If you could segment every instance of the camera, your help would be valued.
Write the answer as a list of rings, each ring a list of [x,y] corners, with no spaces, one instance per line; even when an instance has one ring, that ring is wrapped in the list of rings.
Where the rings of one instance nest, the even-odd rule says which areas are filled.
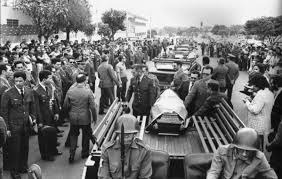
[[[251,86],[245,85],[244,86],[244,90],[241,90],[240,92],[248,96],[252,97],[253,95],[253,88]]]

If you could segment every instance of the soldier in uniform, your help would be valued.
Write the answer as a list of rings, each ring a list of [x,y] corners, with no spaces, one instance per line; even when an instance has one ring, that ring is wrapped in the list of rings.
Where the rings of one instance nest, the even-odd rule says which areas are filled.
[[[111,178],[115,179],[122,178],[131,179],[135,179],[139,178],[146,179],[150,178],[152,174],[151,157],[151,152],[145,145],[142,140],[135,137],[138,131],[139,126],[138,121],[133,115],[129,114],[124,114],[118,118],[115,126],[117,135],[117,139],[109,142],[105,144],[102,148],[102,153],[100,161],[100,166],[98,172],[98,179],[107,179]],[[124,143],[121,142],[121,129],[123,124],[124,128]],[[124,156],[121,154],[124,153]],[[124,176],[121,175],[124,174]]]
[[[55,101],[54,95],[54,91],[48,88],[48,84],[52,79],[52,74],[49,70],[44,70],[39,72],[39,83],[34,89],[34,93],[35,101],[37,112],[37,120],[39,129],[38,134],[38,140],[40,153],[43,160],[54,161],[54,155],[61,155],[62,153],[58,151],[56,147],[57,141],[57,137],[56,135],[57,131],[55,127],[55,123],[59,118],[59,107]]]
[[[4,92],[1,102],[1,114],[5,121],[7,125],[7,133],[9,144],[9,156],[11,167],[11,175],[13,179],[17,179],[21,178],[19,173],[27,173],[27,165],[29,146],[29,129],[35,119],[35,114],[36,112],[34,102],[34,97],[31,89],[24,87],[26,76],[25,72],[19,71],[14,73],[14,77],[15,85],[11,88]]]
[[[127,101],[128,103],[131,99],[133,92],[134,94],[134,99],[132,104],[133,114],[135,116],[148,116],[150,113],[151,106],[152,106],[154,101],[155,95],[154,89],[153,80],[148,77],[148,76],[144,74],[143,68],[147,67],[144,65],[136,65],[135,67],[136,75],[131,79],[129,88],[127,94]]]

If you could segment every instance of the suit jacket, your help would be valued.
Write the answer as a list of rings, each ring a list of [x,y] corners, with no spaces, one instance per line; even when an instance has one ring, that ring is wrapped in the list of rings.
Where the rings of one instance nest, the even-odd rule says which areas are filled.
[[[97,119],[97,115],[95,105],[94,96],[92,91],[84,86],[80,85],[76,85],[76,86],[70,88],[66,95],[64,102],[63,108],[69,115],[70,123],[73,125],[87,125],[91,123],[91,115],[92,113],[92,118],[95,122]]]
[[[282,90],[280,91],[279,91],[275,98],[273,107],[271,113],[271,125],[275,132],[276,132],[279,124],[281,120],[282,114]]]
[[[190,114],[194,113],[196,111],[203,105],[205,101],[209,96],[208,92],[207,91],[207,82],[210,78],[209,76],[208,78],[202,79],[198,81],[197,80],[191,90],[186,97],[184,103]]]
[[[134,93],[134,99],[132,104],[132,108],[136,111],[140,113],[145,115],[149,114],[151,106],[153,105],[155,95],[153,83],[153,80],[151,79],[146,75],[144,75],[138,86],[137,78],[135,77],[134,77],[131,79],[129,88],[127,94],[127,101],[130,101],[131,98],[133,93]]]
[[[214,67],[213,74],[213,75],[218,82],[219,82],[219,86],[222,87],[226,87],[226,77],[228,73],[228,68],[224,65],[218,65],[215,69]]]
[[[35,120],[36,113],[34,97],[32,90],[29,88],[24,87],[24,98],[22,99],[21,95],[14,85],[13,87],[4,92],[1,102],[1,114],[5,121],[7,126],[7,130],[11,131],[12,134],[21,132],[22,129],[27,130],[28,130],[30,124],[29,117],[30,117]]]
[[[88,74],[89,80],[90,83],[95,83],[96,78],[95,74],[95,70],[93,61],[91,59],[91,62],[87,62],[86,65],[85,69],[83,70]]]
[[[115,83],[117,86],[119,83],[117,79],[116,75],[113,69],[112,65],[111,65],[106,62],[102,62],[99,66],[97,72],[98,70],[98,76],[100,79],[99,87],[102,88],[107,88],[114,87]]]
[[[186,96],[187,96],[189,92],[190,80],[185,80],[187,81],[183,81],[177,91],[177,93],[182,100],[184,101]]]
[[[230,79],[232,84],[234,84],[234,83],[237,79],[239,75],[239,69],[238,65],[234,62],[233,61],[229,61],[229,62],[225,64],[227,66],[228,70],[228,75]]]
[[[52,102],[53,104],[51,109],[50,106],[51,108],[50,104],[52,91],[48,88],[47,87],[48,93],[39,83],[34,89],[34,94],[36,109],[36,118],[38,123],[42,123],[43,125],[54,126],[54,120],[53,122],[54,114],[59,114],[59,109],[58,102],[54,101]]]

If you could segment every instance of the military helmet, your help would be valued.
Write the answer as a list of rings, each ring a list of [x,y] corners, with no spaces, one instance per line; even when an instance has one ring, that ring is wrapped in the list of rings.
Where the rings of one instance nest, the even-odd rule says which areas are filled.
[[[42,179],[42,174],[40,166],[36,164],[32,164],[28,170],[28,179]]]
[[[239,130],[236,135],[233,143],[235,147],[239,148],[240,149],[253,151],[257,151],[259,147],[259,138],[258,134],[255,129],[249,128],[245,127],[247,128],[243,128],[239,129]]]
[[[115,126],[115,132],[120,133],[121,133],[121,127],[123,123],[124,126],[124,133],[137,133],[139,130],[139,125],[138,121],[136,117],[130,114],[124,114],[120,116],[117,120]]]

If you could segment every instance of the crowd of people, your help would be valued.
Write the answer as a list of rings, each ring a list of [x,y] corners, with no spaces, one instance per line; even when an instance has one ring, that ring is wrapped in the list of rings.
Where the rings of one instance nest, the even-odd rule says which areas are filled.
[[[4,169],[11,171],[12,178],[20,178],[20,173],[27,173],[28,150],[29,136],[35,133],[38,133],[38,139],[39,149],[42,160],[51,161],[55,161],[55,156],[63,154],[56,147],[61,144],[57,142],[57,138],[62,136],[59,126],[65,126],[68,118],[70,122],[70,131],[65,145],[70,147],[70,152],[69,163],[73,162],[80,128],[83,132],[83,146],[81,157],[86,158],[89,154],[89,140],[95,141],[92,135],[91,122],[96,122],[98,110],[94,100],[95,98],[95,92],[96,72],[100,80],[101,95],[99,109],[99,114],[103,115],[114,99],[114,86],[117,85],[117,95],[121,101],[125,102],[127,78],[126,68],[130,68],[135,64],[143,64],[156,57],[160,53],[162,46],[159,40],[126,42],[126,40],[118,40],[114,42],[100,41],[90,42],[83,39],[80,44],[78,41],[71,42],[63,41],[59,41],[57,35],[54,38],[43,43],[33,40],[30,43],[24,40],[18,45],[12,47],[11,41],[7,41],[4,45],[0,47],[0,81],[1,111],[3,135],[1,133],[1,151],[3,149],[3,157],[1,154],[1,162],[3,158]],[[136,70],[138,74],[144,73]]]
[[[37,133],[39,148],[42,160],[55,161],[55,156],[63,154],[56,148],[59,144],[56,139],[62,136],[59,127],[70,121],[70,130],[65,145],[70,147],[69,163],[73,163],[80,129],[82,129],[83,137],[81,157],[86,158],[89,154],[89,140],[95,142],[92,133],[91,123],[97,122],[97,115],[104,115],[116,97],[121,101],[128,105],[133,95],[132,110],[132,115],[127,114],[119,119],[118,125],[126,121],[125,131],[129,134],[136,134],[136,116],[149,116],[151,108],[160,93],[159,81],[155,75],[149,73],[146,62],[160,55],[162,51],[166,52],[169,42],[157,40],[129,42],[125,40],[119,40],[114,42],[100,41],[92,42],[82,39],[81,43],[77,42],[59,41],[57,35],[53,40],[40,43],[34,40],[29,43],[24,39],[19,45],[12,48],[9,41],[4,45],[0,47],[0,92],[1,102],[0,110],[1,148],[3,148],[3,157],[4,169],[10,170],[12,178],[20,179],[20,173],[27,173],[28,148],[29,136],[33,133]],[[189,115],[208,116],[223,97],[232,106],[231,102],[234,84],[238,78],[240,70],[246,70],[249,74],[249,81],[241,92],[247,95],[244,102],[248,111],[248,117],[246,126],[256,130],[257,134],[252,140],[259,140],[261,145],[255,148],[251,142],[251,151],[272,151],[269,164],[281,178],[281,166],[282,124],[281,120],[282,112],[281,104],[282,94],[282,68],[281,49],[277,47],[254,46],[250,44],[232,43],[218,43],[212,42],[208,44],[199,43],[199,47],[202,51],[202,70],[192,70],[188,75],[183,71],[181,62],[177,63],[177,71],[174,76],[172,87],[183,101]],[[112,143],[104,148],[102,156],[102,163],[98,173],[101,178],[111,176],[108,165],[109,159],[116,155],[110,155],[112,148],[119,147],[118,143]],[[143,151],[142,155],[149,163],[149,154],[142,141],[135,140],[134,135],[126,135],[126,141],[127,147],[134,143],[134,148],[139,148]],[[99,107],[95,104],[96,84],[96,74],[98,75],[101,92]],[[150,167],[144,166],[140,169],[143,178],[149,178],[152,172]],[[219,57],[218,65],[214,68],[210,66],[210,57]],[[130,67],[133,76],[128,83],[128,71]],[[139,172],[131,173],[128,169],[128,176],[136,176]],[[34,131],[34,125],[38,128],[38,132]],[[121,126],[117,126],[120,135]],[[238,147],[244,151],[249,149]],[[237,141],[238,146],[243,141]],[[219,161],[220,156],[215,156]],[[2,171],[0,168],[0,179]]]

